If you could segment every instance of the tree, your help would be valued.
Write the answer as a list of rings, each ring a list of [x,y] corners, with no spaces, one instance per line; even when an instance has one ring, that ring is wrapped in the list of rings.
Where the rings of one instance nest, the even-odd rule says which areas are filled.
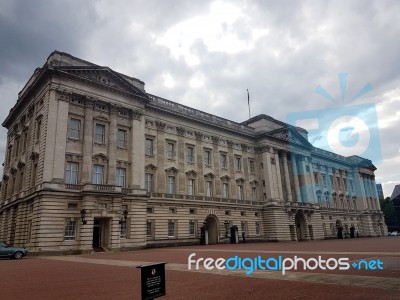
[[[387,198],[383,200],[381,198],[380,203],[381,209],[385,217],[386,224],[388,227],[388,231],[390,232],[399,230],[399,226],[397,220],[398,220],[396,212],[393,204],[391,200],[390,202],[390,197],[387,197]]]

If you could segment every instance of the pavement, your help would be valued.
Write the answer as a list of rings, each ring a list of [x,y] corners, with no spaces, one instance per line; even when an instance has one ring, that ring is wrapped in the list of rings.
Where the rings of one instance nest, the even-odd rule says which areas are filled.
[[[12,260],[0,260],[0,299],[140,299],[140,272],[136,267],[140,265],[156,262],[166,262],[166,288],[167,294],[163,299],[336,299],[400,299],[400,237],[387,237],[383,238],[367,238],[303,242],[229,244],[217,245],[163,248],[117,253],[110,252],[81,255],[28,257],[18,261]],[[358,263],[362,260],[382,260],[383,270],[366,270],[352,267],[348,270],[305,270],[287,271],[283,276],[281,271],[255,270],[248,276],[245,270],[208,270],[201,266],[197,271],[194,263],[188,271],[188,256],[195,252],[194,258],[227,258],[237,256],[254,258],[260,256],[264,258],[272,257],[293,258],[297,256],[305,259],[322,257],[323,259],[336,258],[348,258],[350,263]]]

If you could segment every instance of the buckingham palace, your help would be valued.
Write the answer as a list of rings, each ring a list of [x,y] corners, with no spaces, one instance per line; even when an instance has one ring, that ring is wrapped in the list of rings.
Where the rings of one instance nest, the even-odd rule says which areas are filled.
[[[55,50],[41,68],[37,68],[18,95],[17,101],[2,124],[8,130],[0,199],[0,241],[25,247],[31,252],[87,253],[93,251],[117,251],[171,245],[237,243],[243,235],[247,241],[302,241],[322,239],[337,239],[387,235],[387,230],[377,195],[374,172],[376,168],[370,160],[357,156],[346,157],[314,147],[308,140],[307,131],[262,114],[240,123],[210,114],[146,92],[143,81]]]

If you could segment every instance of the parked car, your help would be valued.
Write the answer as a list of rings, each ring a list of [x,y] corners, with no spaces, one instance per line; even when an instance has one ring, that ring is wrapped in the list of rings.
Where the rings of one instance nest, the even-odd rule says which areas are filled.
[[[0,242],[0,257],[3,257],[16,259],[20,259],[27,255],[28,251],[24,248],[20,247],[14,247],[7,244],[3,242]]]
[[[398,232],[396,231],[394,231],[389,234],[389,235],[393,236],[397,236],[398,234]]]

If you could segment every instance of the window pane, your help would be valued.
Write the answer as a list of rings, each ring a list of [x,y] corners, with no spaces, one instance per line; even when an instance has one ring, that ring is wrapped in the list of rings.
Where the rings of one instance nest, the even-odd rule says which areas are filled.
[[[148,155],[153,155],[153,140],[151,139],[146,139],[145,152]]]
[[[152,192],[153,190],[153,174],[146,173],[145,176],[145,188],[147,192]]]
[[[171,176],[168,176],[168,180],[167,193],[172,194],[174,194],[175,188],[175,177]]]
[[[75,240],[76,238],[76,221],[67,221],[66,225],[65,226],[65,240]]]
[[[67,162],[66,168],[65,179],[65,183],[70,184],[77,184],[78,182],[78,163],[74,162]]]
[[[68,137],[78,139],[80,138],[80,125],[81,121],[80,120],[71,118],[68,123]]]
[[[116,184],[117,186],[126,187],[126,169],[124,168],[117,168],[116,177]]]
[[[126,130],[119,129],[118,132],[118,139],[117,146],[120,148],[126,148],[127,146],[127,134]]]
[[[94,165],[93,166],[92,183],[95,184],[103,184],[103,174],[104,166],[102,165],[98,165],[96,164]]]
[[[95,138],[95,142],[100,143],[105,143],[105,126],[100,124],[96,124]]]

